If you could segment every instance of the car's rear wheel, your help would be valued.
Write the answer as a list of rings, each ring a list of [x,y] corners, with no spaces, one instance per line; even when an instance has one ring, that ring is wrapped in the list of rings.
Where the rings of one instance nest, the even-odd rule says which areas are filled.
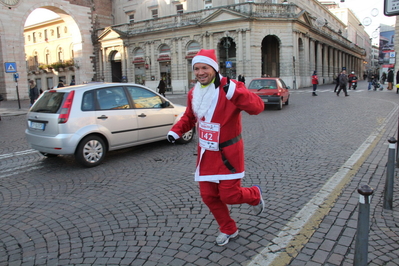
[[[283,102],[281,98],[280,97],[279,102],[277,108],[277,110],[281,110],[283,106]]]
[[[101,164],[106,154],[106,149],[105,144],[102,138],[98,136],[92,135],[93,136],[88,136],[83,139],[79,144],[77,148],[75,153],[75,157],[79,163],[86,167],[93,167]]]
[[[186,144],[192,141],[194,134],[194,128],[190,130],[182,135],[183,136],[176,141],[180,144]]]

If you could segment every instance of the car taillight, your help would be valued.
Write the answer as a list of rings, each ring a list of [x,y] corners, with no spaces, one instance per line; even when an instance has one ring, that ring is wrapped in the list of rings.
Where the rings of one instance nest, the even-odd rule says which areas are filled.
[[[71,109],[74,96],[74,90],[73,90],[68,94],[67,98],[64,103],[61,109],[61,111],[58,119],[58,123],[66,123],[68,120]]]
[[[273,94],[276,96],[281,96],[281,93],[279,92]]]

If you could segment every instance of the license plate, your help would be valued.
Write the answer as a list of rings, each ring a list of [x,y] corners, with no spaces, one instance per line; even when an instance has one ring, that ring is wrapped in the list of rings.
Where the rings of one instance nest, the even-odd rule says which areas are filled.
[[[45,126],[45,124],[43,123],[34,122],[30,122],[30,128],[40,130],[44,130]]]
[[[263,102],[268,102],[268,99],[263,99]]]

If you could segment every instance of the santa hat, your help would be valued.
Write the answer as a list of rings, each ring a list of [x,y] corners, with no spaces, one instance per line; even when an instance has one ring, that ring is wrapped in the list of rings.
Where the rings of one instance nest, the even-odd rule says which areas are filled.
[[[193,68],[196,63],[204,63],[209,65],[214,68],[218,73],[219,69],[219,65],[218,65],[214,49],[207,50],[205,49],[201,49],[195,56],[192,61],[192,66]]]

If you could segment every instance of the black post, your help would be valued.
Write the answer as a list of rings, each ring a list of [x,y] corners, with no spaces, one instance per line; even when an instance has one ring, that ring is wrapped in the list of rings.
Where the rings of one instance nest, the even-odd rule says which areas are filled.
[[[394,179],[395,163],[395,148],[397,140],[393,137],[392,137],[388,140],[389,144],[389,149],[388,158],[387,169],[386,180],[384,190],[384,199],[383,208],[388,210],[392,210],[393,194]]]
[[[357,226],[357,230],[355,246],[355,251],[354,266],[367,266],[368,254],[368,247],[369,227],[370,205],[371,200],[371,196],[373,193],[373,189],[368,185],[362,185],[358,190],[360,195],[359,202],[359,210]]]

